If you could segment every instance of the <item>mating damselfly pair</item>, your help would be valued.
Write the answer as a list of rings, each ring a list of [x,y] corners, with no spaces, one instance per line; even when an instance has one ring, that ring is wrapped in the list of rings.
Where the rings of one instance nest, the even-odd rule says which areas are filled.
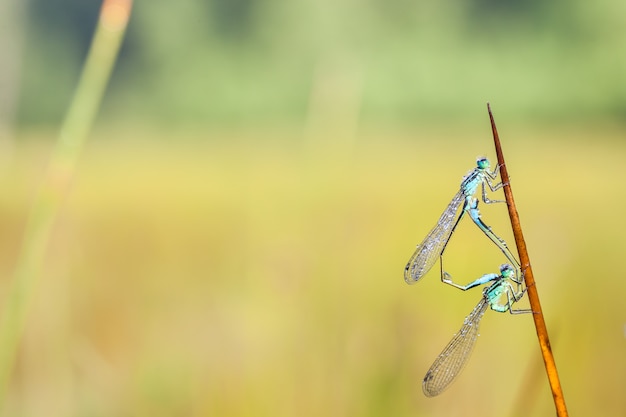
[[[525,291],[522,287],[523,278],[520,265],[509,249],[505,241],[492,232],[491,228],[483,222],[478,208],[479,200],[475,196],[480,185],[482,192],[482,201],[487,204],[504,201],[500,200],[490,200],[487,196],[486,185],[493,193],[503,187],[502,182],[496,184],[492,183],[497,177],[497,168],[491,172],[488,159],[480,156],[477,160],[477,166],[463,178],[459,190],[441,216],[436,225],[417,248],[405,267],[404,276],[406,283],[412,284],[418,281],[440,260],[442,282],[464,291],[481,285],[490,284],[483,291],[481,300],[466,318],[462,327],[440,354],[426,374],[422,385],[424,394],[429,397],[438,395],[445,390],[460,372],[468,359],[478,336],[480,321],[488,308],[498,312],[510,312],[511,314],[530,313],[529,309],[513,309],[513,304],[521,299]],[[499,273],[486,274],[466,285],[458,285],[443,268],[443,254],[454,231],[461,220],[467,214],[472,220],[489,239],[501,250],[509,262],[501,265]]]

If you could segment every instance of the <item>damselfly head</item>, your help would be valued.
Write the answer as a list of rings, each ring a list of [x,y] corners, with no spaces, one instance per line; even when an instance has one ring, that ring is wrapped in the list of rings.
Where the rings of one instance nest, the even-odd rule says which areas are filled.
[[[490,167],[490,163],[488,159],[486,157],[480,156],[482,157],[478,157],[476,162],[479,169],[487,169]]]
[[[511,276],[514,272],[514,271],[513,267],[509,264],[502,264],[500,267],[500,271],[502,276],[505,278],[507,278]]]

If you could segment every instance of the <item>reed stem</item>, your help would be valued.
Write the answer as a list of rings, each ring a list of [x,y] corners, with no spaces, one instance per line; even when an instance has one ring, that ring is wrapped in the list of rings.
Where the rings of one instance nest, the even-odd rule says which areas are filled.
[[[95,119],[124,35],[132,6],[132,0],[103,0],[95,33],[76,91],[62,125],[57,142],[53,150],[47,171],[35,199],[27,221],[21,248],[0,321],[0,412],[6,415],[8,411],[5,407],[9,382],[16,362],[17,352],[27,318],[30,300],[35,292],[38,280],[41,275],[46,254],[53,228],[63,202],[69,191],[79,156]]]
[[[558,417],[568,417],[567,409],[550,343],[548,334],[529,257],[513,195],[497,129],[489,103],[487,103],[488,111],[490,119],[501,179],[504,185],[504,191],[514,236],[527,289],[527,293],[531,308],[540,347],[544,362]]]

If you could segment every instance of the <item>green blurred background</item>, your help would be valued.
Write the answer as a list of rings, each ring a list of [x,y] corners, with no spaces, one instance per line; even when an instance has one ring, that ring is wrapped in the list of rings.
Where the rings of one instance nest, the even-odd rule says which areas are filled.
[[[179,2],[136,2],[121,54],[56,231],[31,312],[10,392],[10,409],[13,416],[498,416],[555,415],[530,317],[488,312],[472,359],[459,379],[442,396],[427,400],[420,391],[423,375],[480,297],[480,289],[466,294],[441,284],[435,270],[412,288],[403,283],[402,271],[415,246],[433,226],[478,154],[494,158],[485,103],[491,101],[499,129],[570,415],[623,416],[626,412],[626,285],[623,274],[626,155],[626,3],[618,0],[583,1],[447,0],[436,2],[401,0],[188,0]],[[75,0],[4,0],[0,21],[0,249],[1,294],[4,300],[19,250],[26,217],[74,89],[93,33],[100,2]],[[447,267],[458,280],[468,282],[499,267],[505,258],[470,222],[463,222],[448,248]],[[484,219],[513,245],[505,207],[482,205]]]

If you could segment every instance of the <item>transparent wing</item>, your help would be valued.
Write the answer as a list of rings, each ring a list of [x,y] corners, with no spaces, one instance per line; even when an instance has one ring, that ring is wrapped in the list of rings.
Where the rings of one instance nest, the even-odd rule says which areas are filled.
[[[439,258],[444,248],[452,233],[457,220],[457,212],[461,204],[464,200],[464,195],[460,190],[454,197],[438,221],[435,227],[431,230],[422,243],[418,245],[414,253],[411,257],[405,268],[404,276],[405,280],[408,284],[412,284],[416,282],[429,271]]]
[[[466,363],[472,351],[479,333],[479,324],[489,305],[485,297],[483,298],[466,318],[463,325],[460,330],[452,339],[437,358],[426,374],[423,381],[423,391],[426,396],[431,397],[438,395],[445,390],[461,371]]]

